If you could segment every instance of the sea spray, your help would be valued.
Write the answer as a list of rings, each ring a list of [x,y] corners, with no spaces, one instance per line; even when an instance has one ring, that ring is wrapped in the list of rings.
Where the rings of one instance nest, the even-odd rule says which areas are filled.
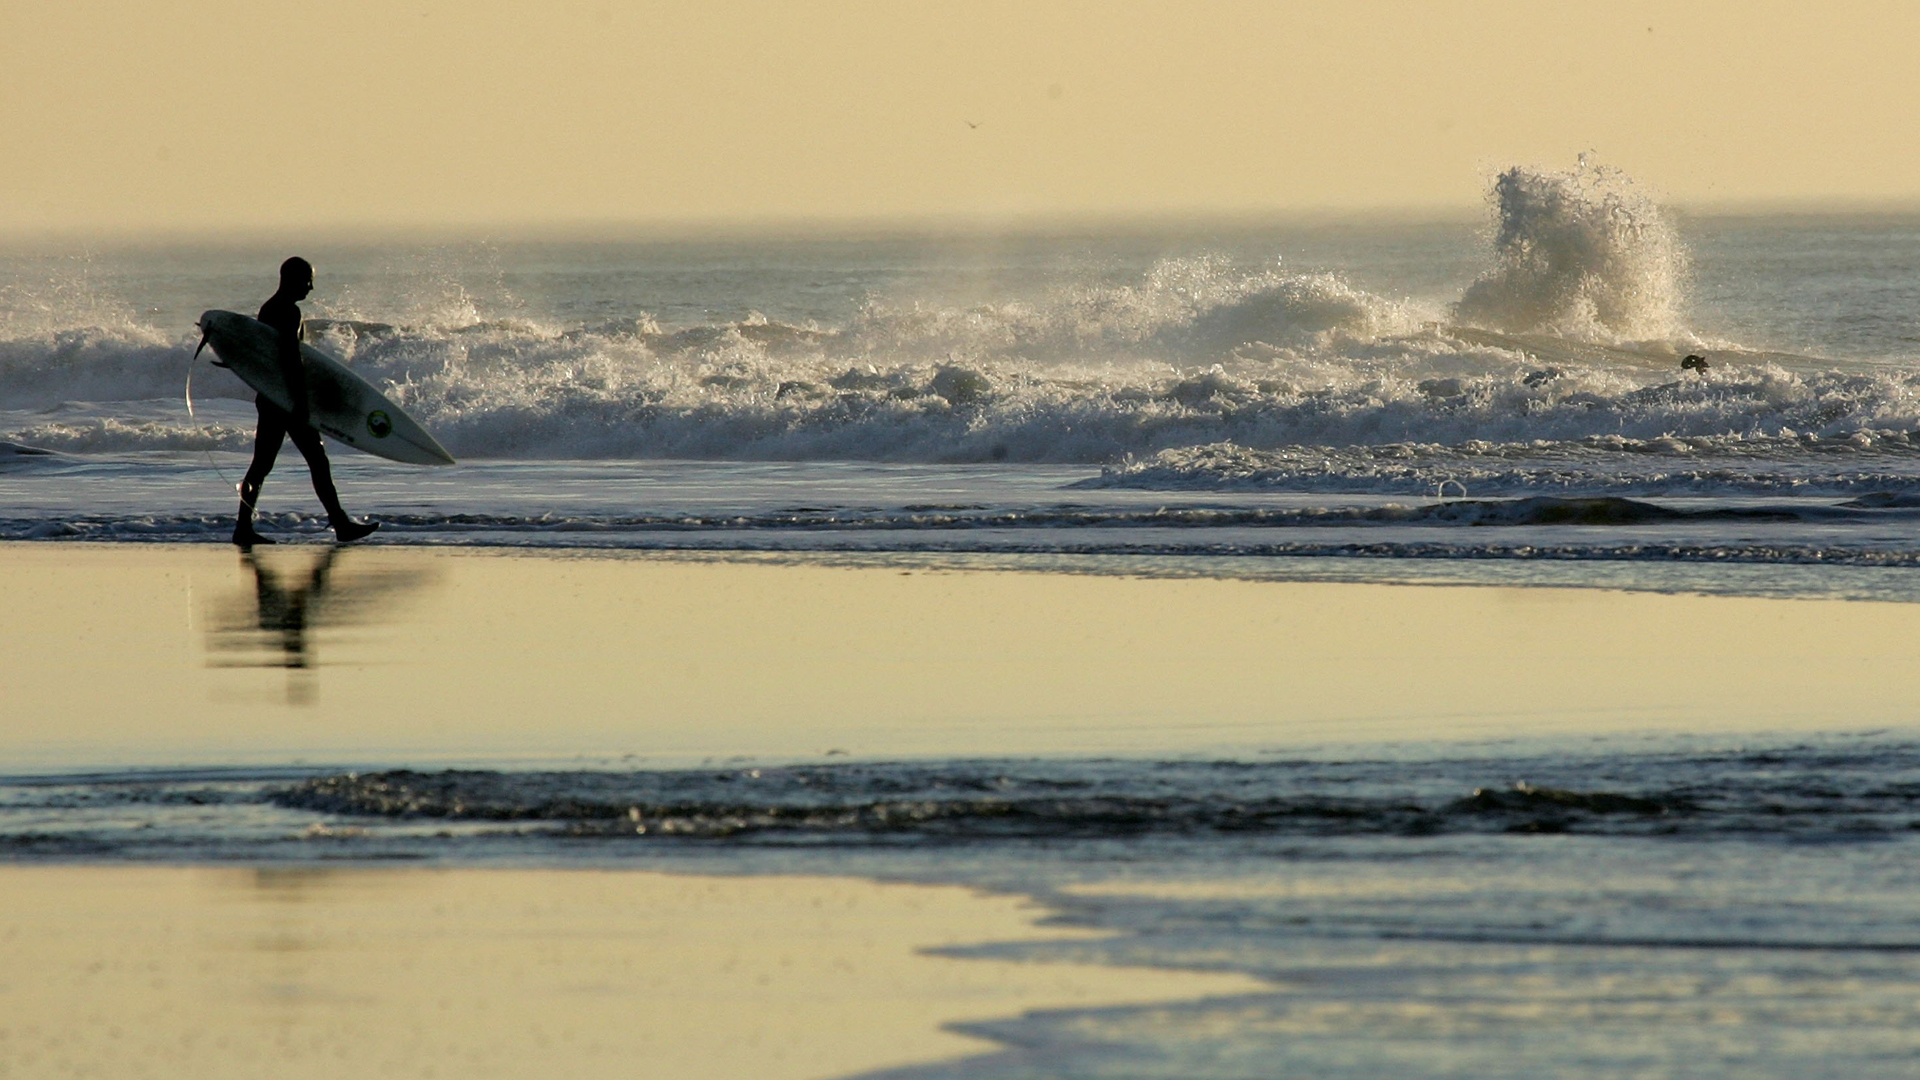
[[[1522,352],[1460,340],[1441,328],[1342,344],[1332,349],[1243,348],[1230,355],[1194,347],[1180,362],[1094,357],[1037,359],[982,349],[920,357],[903,347],[869,351],[840,338],[775,324],[758,333],[583,332],[494,324],[449,331],[398,327],[368,331],[347,342],[334,330],[318,335],[464,457],[545,458],[1077,462],[1095,465],[1171,449],[1228,442],[1251,448],[1488,442],[1514,445],[1593,438],[1750,437],[1805,433],[1827,440],[1920,429],[1920,372],[1890,367],[1820,370],[1761,363],[1729,364],[1704,376],[1660,368],[1638,359],[1544,363]],[[180,406],[179,385],[193,342],[103,332],[0,345],[0,438],[72,452],[109,453],[203,445],[204,436]],[[208,368],[194,390],[205,403],[251,399],[225,372]],[[244,451],[248,435],[237,413],[219,445]]]
[[[1597,164],[1584,155],[1574,169],[1562,173],[1514,167],[1501,173],[1493,185],[1495,265],[1469,285],[1454,311],[1460,322],[1514,332],[1543,332],[1599,340],[1638,340],[1671,337],[1683,331],[1681,316],[1689,256],[1658,205],[1619,170]]]
[[[1135,281],[1115,284],[1065,284],[1036,297],[959,308],[924,302],[902,303],[879,297],[871,298],[849,331],[846,348],[882,360],[935,357],[950,354],[1062,361],[1134,358],[1176,365],[1208,365],[1246,354],[1248,348],[1311,352],[1413,330],[1433,315],[1404,302],[1369,293],[1333,273],[1292,271],[1275,264],[1248,268],[1217,255],[1161,259]]]
[[[0,409],[45,409],[67,401],[128,401],[179,396],[196,336],[191,342],[125,321],[106,325],[86,324],[58,329],[38,329],[0,339]],[[242,386],[237,379],[220,378],[236,388]]]
[[[1286,461],[1327,448],[1482,443],[1515,449],[1603,440],[1715,439],[1783,448],[1904,434],[1920,426],[1920,373],[1907,366],[1744,354],[1727,342],[1705,347],[1682,326],[1687,257],[1661,210],[1622,174],[1585,161],[1567,173],[1510,168],[1493,187],[1494,245],[1456,306],[1457,326],[1441,301],[1364,288],[1368,263],[1332,253],[1342,272],[1297,265],[1286,242],[1242,244],[1232,256],[1187,242],[1180,255],[1128,252],[1126,263],[1072,257],[1004,269],[991,288],[915,283],[921,267],[895,248],[765,249],[745,270],[691,251],[667,267],[656,250],[541,249],[532,265],[494,252],[385,261],[312,304],[309,334],[434,429],[460,457],[1061,463],[1155,462],[1117,475],[1185,487],[1232,482],[1250,468],[1268,487],[1305,474]],[[144,327],[98,276],[40,270],[0,298],[0,438],[79,454],[249,446],[252,394],[225,372],[203,368],[194,393],[217,412],[213,430],[189,424],[178,391],[196,336],[188,326]],[[1366,234],[1375,275],[1405,259],[1396,233]],[[1223,445],[1282,458],[1280,467],[1183,450]],[[1716,354],[1711,372],[1680,372],[1678,357],[1701,347]],[[1446,281],[1470,277],[1465,230],[1449,250],[1463,259]],[[857,285],[832,305],[819,298],[849,280]],[[846,249],[864,253],[859,268],[834,264]],[[1428,297],[1452,290],[1425,270]],[[740,314],[759,303],[788,317]]]

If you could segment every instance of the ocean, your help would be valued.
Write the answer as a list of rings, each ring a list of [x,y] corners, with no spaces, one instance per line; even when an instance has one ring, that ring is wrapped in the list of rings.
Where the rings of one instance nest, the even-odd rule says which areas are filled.
[[[989,232],[447,239],[17,244],[0,252],[0,540],[224,543],[253,430],[250,394],[203,358],[187,383],[202,309],[255,310],[287,254],[315,263],[308,338],[390,392],[462,462],[435,471],[334,454],[346,506],[383,523],[374,543],[999,573],[1602,590],[1904,606],[1920,597],[1920,213],[1692,215],[1663,207],[1624,175],[1585,167],[1502,174],[1485,220],[1341,219]],[[1250,973],[1271,992],[1168,1006],[1038,1013],[970,1027],[1002,1050],[888,1077],[1913,1077],[1920,1056],[1920,738],[1908,722],[1829,715],[1821,733],[1783,733],[1727,708],[1709,732],[1600,736],[1556,726],[1490,741],[1219,743],[868,757],[474,761],[372,745],[343,761],[0,759],[0,860],[621,866],[727,873],[810,872],[964,884],[1030,896],[1106,938],[983,946],[962,953]],[[262,528],[285,541],[325,540],[325,521],[290,448],[262,496]]]
[[[382,517],[388,536],[427,543],[1324,556],[1381,559],[1907,566],[1914,499],[1917,218],[1884,215],[1685,218],[1663,210],[1622,176],[1594,171],[1512,174],[1490,222],[1332,222],[1054,235],[306,244],[321,281],[307,307],[310,337],[385,387],[464,462],[456,472],[416,472],[337,454],[350,502]],[[18,249],[0,261],[0,538],[218,538],[253,432],[249,394],[234,377],[201,362],[185,409],[195,318],[210,306],[251,311],[272,283],[280,249],[154,242],[142,247]],[[275,527],[312,532],[320,523],[297,467],[270,482],[261,507]],[[1708,371],[1681,370],[1685,355],[1706,356]]]

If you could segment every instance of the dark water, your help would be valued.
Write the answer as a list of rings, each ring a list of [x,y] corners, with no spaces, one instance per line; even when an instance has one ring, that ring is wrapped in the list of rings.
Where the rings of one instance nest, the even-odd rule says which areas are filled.
[[[1746,746],[1622,745],[1476,753],[1393,752],[1374,759],[853,761],[799,766],[732,764],[677,770],[162,771],[13,778],[0,788],[0,846],[10,860],[331,862],[380,860],[431,865],[602,865],[726,872],[822,872],[972,884],[1039,896],[1066,922],[1118,930],[1110,940],[979,947],[966,953],[1241,971],[1273,982],[1272,992],[1169,1007],[1059,1012],[977,1026],[1010,1048],[988,1058],[891,1076],[1696,1076],[1911,1076],[1920,1034],[1920,744],[1865,738]]]

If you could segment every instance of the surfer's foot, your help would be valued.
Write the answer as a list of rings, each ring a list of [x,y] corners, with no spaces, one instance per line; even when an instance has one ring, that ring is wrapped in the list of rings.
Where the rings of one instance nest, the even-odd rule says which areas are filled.
[[[237,526],[232,536],[232,543],[238,547],[244,552],[251,550],[254,546],[275,544],[276,541],[255,531],[249,526]]]
[[[357,522],[347,517],[333,526],[337,542],[346,543],[361,539],[375,532],[380,526],[377,521]]]

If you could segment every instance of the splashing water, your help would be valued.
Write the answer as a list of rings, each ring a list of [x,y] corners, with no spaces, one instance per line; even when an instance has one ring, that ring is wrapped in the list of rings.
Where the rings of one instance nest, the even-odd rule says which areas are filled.
[[[1584,154],[1574,169],[1562,173],[1513,167],[1500,174],[1493,187],[1496,265],[1472,283],[1454,309],[1459,321],[1498,330],[1552,333],[1593,340],[1612,341],[1673,336],[1682,329],[1681,310],[1689,260],[1685,249],[1658,206],[1620,170],[1596,164]]]
[[[1130,484],[1162,477],[1177,487],[1334,473],[1326,449],[1490,442],[1532,460],[1535,442],[1591,448],[1600,440],[1706,439],[1739,447],[1899,445],[1920,425],[1920,372],[1877,346],[1858,363],[1754,351],[1691,334],[1683,320],[1689,259],[1662,211],[1621,172],[1583,160],[1569,171],[1508,168],[1489,191],[1496,229],[1479,260],[1470,232],[1341,226],[1227,240],[1177,236],[1145,246],[1118,238],[1089,254],[1082,239],[1034,244],[976,265],[968,251],[870,240],[703,248],[550,244],[404,256],[384,248],[335,257],[340,284],[311,307],[308,332],[413,413],[462,457],[1062,463],[1113,465]],[[93,266],[0,259],[0,439],[74,454],[248,448],[252,421],[248,390],[226,372],[203,370],[194,395],[213,408],[209,427],[186,423],[177,377],[197,339],[156,302],[194,311],[254,284],[238,270],[211,286],[162,261],[137,276],[120,255]],[[1871,329],[1905,325],[1899,290],[1850,286],[1832,323]],[[1834,251],[1867,250],[1845,280],[1871,284],[1899,262],[1898,236],[1857,226]],[[1710,268],[1787,297],[1802,276],[1729,268],[1723,252]],[[1793,234],[1768,225],[1770,268],[1797,251]],[[1715,354],[1711,373],[1679,371],[1680,356],[1697,349]],[[1713,326],[1720,287],[1708,287],[1702,319]],[[1407,481],[1423,491],[1447,476],[1422,474]]]

